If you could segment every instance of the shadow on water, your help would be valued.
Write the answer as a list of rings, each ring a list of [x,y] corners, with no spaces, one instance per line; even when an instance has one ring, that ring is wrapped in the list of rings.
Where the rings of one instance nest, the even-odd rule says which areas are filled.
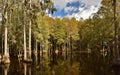
[[[46,54],[45,53],[42,57],[38,52],[38,54],[32,55],[33,62],[28,64],[26,63],[24,63],[20,60],[22,59],[11,58],[11,63],[6,65],[0,64],[0,75],[120,75],[120,69],[117,68],[114,72],[111,67],[111,63],[109,61],[111,60],[109,56],[105,56],[105,57],[101,55],[98,53],[90,53],[92,54],[83,53],[73,52],[71,56],[71,53],[68,53],[67,55],[67,59],[66,57],[66,53],[62,53],[54,54],[54,56],[49,56]]]

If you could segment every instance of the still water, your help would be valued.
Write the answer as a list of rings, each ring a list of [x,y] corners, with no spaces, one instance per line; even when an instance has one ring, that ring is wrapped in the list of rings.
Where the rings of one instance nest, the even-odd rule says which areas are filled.
[[[111,62],[110,64],[111,57],[109,55],[105,56],[100,55],[102,54],[97,53],[93,53],[89,54],[85,53],[81,53],[74,52],[74,53],[70,54],[72,53],[65,55],[64,53],[56,54],[53,56],[49,56],[45,54],[43,55],[45,56],[40,56],[40,54],[36,54],[34,55],[33,53],[32,57],[33,61],[32,63],[25,63],[21,61],[23,60],[13,57],[9,60],[11,60],[11,63],[6,65],[4,65],[0,64],[0,75],[115,75],[114,72],[111,67]]]

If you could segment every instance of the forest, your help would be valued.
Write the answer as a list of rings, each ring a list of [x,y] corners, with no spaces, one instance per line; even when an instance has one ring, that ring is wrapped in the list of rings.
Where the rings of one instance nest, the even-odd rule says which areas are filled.
[[[36,50],[50,50],[52,47],[52,50],[56,50],[60,51],[63,50],[63,51],[68,49],[69,51],[72,47],[72,50],[76,50],[78,51],[83,50],[87,50],[88,48],[92,50],[100,50],[104,48],[106,48],[107,49],[112,47],[113,46],[112,43],[114,40],[114,13],[112,9],[111,10],[109,9],[114,7],[113,6],[112,1],[108,0],[103,0],[102,3],[103,5],[98,12],[94,14],[88,19],[84,20],[83,21],[82,17],[80,21],[78,21],[74,18],[68,19],[70,18],[62,18],[64,19],[56,18],[54,19],[48,16],[47,13],[50,14],[51,14],[58,10],[56,10],[53,3],[52,2],[48,0],[44,1],[44,5],[41,1],[40,5],[39,2],[33,0],[30,2],[29,0],[25,0],[25,2],[21,1],[17,1],[9,0],[10,1],[5,0],[1,0],[2,22],[1,20],[0,33],[1,35],[0,40],[1,44],[0,46],[1,52],[3,52],[7,55],[9,55],[9,52],[13,52],[30,51],[30,52]],[[119,20],[119,17],[117,17],[117,20]],[[48,10],[48,11],[46,14],[46,10]],[[119,25],[118,28],[119,29]],[[118,31],[119,34],[119,30]]]
[[[120,36],[120,27],[119,22],[120,18],[119,13],[120,8],[119,0],[102,0],[101,5],[98,12],[97,13],[93,13],[88,19],[83,19],[82,17],[79,21],[74,18],[66,18],[68,17],[60,18],[53,18],[48,15],[51,14],[51,15],[57,11],[56,7],[55,7],[53,2],[50,0],[0,0],[0,13],[1,17],[0,26],[0,59],[2,63],[9,63],[11,62],[10,58],[19,57],[17,58],[22,57],[25,62],[32,62],[32,54],[34,54],[41,53],[39,54],[43,55],[46,53],[53,56],[57,53],[61,54],[59,55],[71,53],[69,54],[71,54],[75,52],[79,53],[81,52],[85,52],[89,53],[97,51],[102,53],[106,52],[106,56],[108,55],[115,58],[115,59],[119,58],[119,50],[120,42],[119,44]]]

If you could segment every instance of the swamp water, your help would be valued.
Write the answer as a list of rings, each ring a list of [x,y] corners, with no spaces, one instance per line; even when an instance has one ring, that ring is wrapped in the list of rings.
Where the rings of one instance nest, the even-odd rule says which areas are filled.
[[[71,53],[70,53],[66,55],[63,52],[62,56],[61,54],[54,54],[54,56],[50,56],[44,55],[45,56],[40,56],[40,54],[32,55],[33,62],[31,63],[26,63],[22,62],[21,58],[17,59],[19,58],[11,57],[11,63],[9,64],[5,64],[7,65],[0,64],[0,75],[115,75],[115,74],[112,68],[111,69],[110,56],[103,56],[98,53],[99,54],[93,53],[89,54],[85,53],[80,53],[74,52],[74,54],[73,52],[71,56]]]

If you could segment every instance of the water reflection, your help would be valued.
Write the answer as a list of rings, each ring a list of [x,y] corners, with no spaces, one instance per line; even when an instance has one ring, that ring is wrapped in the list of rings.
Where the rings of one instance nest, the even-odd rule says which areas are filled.
[[[66,55],[66,51],[65,53],[52,54],[48,56],[49,55],[45,54],[42,56],[40,56],[39,52],[38,54],[32,55],[33,62],[28,64],[26,63],[24,63],[20,60],[22,59],[11,58],[11,64],[7,65],[8,66],[2,65],[0,65],[0,73],[1,73],[0,75],[114,75],[113,71],[111,67],[111,63],[109,62],[111,57],[107,56],[104,57],[98,53],[93,53],[89,54],[83,53],[73,52],[72,54],[67,52],[67,54]],[[117,75],[119,75],[119,73],[114,74]]]
[[[115,75],[120,75],[120,65],[119,67],[115,67],[114,66],[113,71]]]
[[[24,75],[32,75],[31,72],[31,65],[29,64],[24,63],[23,66],[24,64]]]
[[[24,75],[27,75],[27,64],[24,64]]]
[[[8,75],[9,65],[11,64],[5,64],[7,65],[2,65],[3,70],[2,68],[2,74],[4,75]]]

